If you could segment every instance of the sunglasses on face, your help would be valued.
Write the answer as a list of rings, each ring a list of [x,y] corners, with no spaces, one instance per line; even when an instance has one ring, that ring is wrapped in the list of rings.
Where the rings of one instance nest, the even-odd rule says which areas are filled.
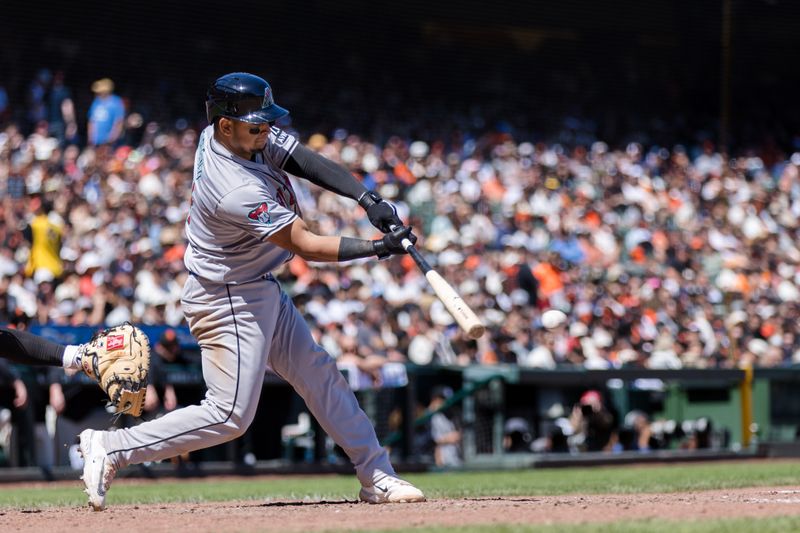
[[[273,127],[275,123],[274,121],[269,121],[271,122],[255,124],[250,124],[251,127],[247,130],[250,134],[255,135],[262,133],[262,126],[266,126],[267,132]]]

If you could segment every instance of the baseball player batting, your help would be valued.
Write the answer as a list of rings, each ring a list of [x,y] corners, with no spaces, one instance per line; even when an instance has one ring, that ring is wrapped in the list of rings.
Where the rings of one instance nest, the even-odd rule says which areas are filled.
[[[195,159],[192,199],[186,224],[188,246],[184,261],[190,275],[183,289],[182,306],[192,333],[201,347],[203,376],[208,390],[200,405],[189,406],[131,428],[111,432],[86,430],[78,436],[85,461],[83,476],[90,504],[96,510],[104,509],[106,492],[117,470],[129,464],[157,461],[235,439],[244,433],[254,418],[266,368],[270,368],[294,387],[323,428],[350,457],[361,485],[360,500],[372,503],[425,501],[422,492],[397,476],[370,423],[332,357],[316,344],[304,319],[270,273],[296,254],[312,261],[344,261],[373,256],[381,258],[404,253],[403,239],[417,239],[401,222],[393,206],[358,182],[348,171],[299,144],[296,138],[273,125],[289,111],[274,103],[271,87],[263,78],[247,73],[231,73],[218,78],[208,90],[206,103],[209,126],[201,133]],[[357,201],[384,236],[376,240],[316,235],[304,223],[287,172]]]

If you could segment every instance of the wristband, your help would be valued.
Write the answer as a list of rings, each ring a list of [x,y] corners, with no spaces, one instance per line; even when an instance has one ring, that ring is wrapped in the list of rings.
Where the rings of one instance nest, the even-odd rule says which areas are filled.
[[[383,259],[388,258],[391,254],[388,249],[385,243],[382,239],[378,239],[372,241],[374,253],[379,259]]]
[[[385,243],[381,239],[375,240],[369,240],[346,237],[341,237],[338,253],[338,261],[344,261],[377,255],[381,260],[391,255],[387,248]]]

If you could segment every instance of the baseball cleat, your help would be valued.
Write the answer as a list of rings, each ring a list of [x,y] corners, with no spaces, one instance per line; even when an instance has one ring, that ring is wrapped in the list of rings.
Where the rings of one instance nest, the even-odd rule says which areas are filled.
[[[424,494],[418,489],[406,481],[402,480],[390,475],[387,475],[369,487],[363,486],[360,491],[359,496],[360,500],[372,504],[421,502],[426,501]]]
[[[105,499],[107,491],[116,473],[116,469],[107,454],[103,445],[101,432],[88,429],[79,434],[79,450],[84,460],[83,474],[81,478],[84,482],[86,488],[84,492],[88,495],[89,505],[96,511],[102,511],[105,507]]]

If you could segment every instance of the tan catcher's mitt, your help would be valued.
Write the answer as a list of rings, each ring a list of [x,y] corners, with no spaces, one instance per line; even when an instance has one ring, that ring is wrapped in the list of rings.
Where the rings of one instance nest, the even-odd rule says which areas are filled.
[[[106,393],[117,414],[128,414],[136,417],[140,416],[143,410],[150,366],[150,351],[149,340],[142,330],[128,323],[107,329],[94,335],[90,342],[81,346],[81,369],[100,386]]]

